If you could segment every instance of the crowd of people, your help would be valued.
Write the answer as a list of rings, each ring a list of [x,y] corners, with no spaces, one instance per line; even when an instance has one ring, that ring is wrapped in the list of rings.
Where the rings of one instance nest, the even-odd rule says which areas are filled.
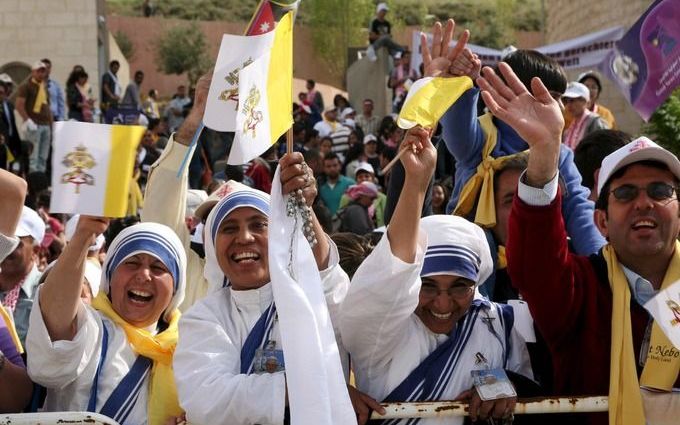
[[[678,352],[644,306],[657,292],[680,279],[679,204],[680,160],[647,138],[616,131],[613,114],[597,102],[602,88],[598,74],[589,71],[571,83],[557,62],[533,50],[515,50],[494,68],[484,67],[467,45],[468,30],[450,47],[456,24],[434,24],[432,46],[422,37],[423,69],[411,71],[407,52],[391,41],[386,5],[380,4],[371,31],[372,52],[386,47],[398,62],[391,79],[397,114],[409,89],[407,79],[469,77],[476,84],[456,100],[433,129],[397,127],[396,114],[378,115],[372,99],[333,98],[329,107],[311,79],[293,107],[292,154],[287,154],[285,137],[247,165],[226,165],[233,135],[204,129],[196,146],[191,143],[201,124],[211,77],[206,74],[190,92],[182,85],[164,110],[153,88],[143,95],[144,73],[139,70],[124,91],[118,81],[116,60],[101,78],[100,107],[103,111],[126,107],[136,110],[147,129],[139,145],[127,217],[118,219],[50,213],[49,164],[52,122],[67,119],[94,122],[99,116],[86,71],[76,65],[63,90],[50,76],[50,61],[36,61],[29,78],[16,87],[8,76],[0,76],[0,154],[0,316],[0,411],[86,411],[103,413],[122,424],[285,424],[290,420],[284,356],[268,261],[270,195],[277,166],[284,193],[302,193],[316,241],[312,250],[335,333],[349,393],[359,423],[366,423],[372,411],[384,413],[379,401],[466,400],[471,421],[495,423],[673,423],[680,409]],[[517,397],[609,395],[609,412],[532,418],[512,415]],[[489,397],[488,375],[511,390]],[[422,424],[462,423],[462,419],[421,419]],[[398,154],[397,166],[383,171]],[[24,122],[17,127],[14,110]]]

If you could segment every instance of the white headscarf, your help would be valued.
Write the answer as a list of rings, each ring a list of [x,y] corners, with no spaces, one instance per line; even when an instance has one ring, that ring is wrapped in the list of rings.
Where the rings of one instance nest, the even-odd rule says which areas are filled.
[[[101,278],[100,290],[109,295],[110,291],[110,280],[115,270],[123,261],[131,256],[142,253],[151,255],[159,259],[168,269],[173,278],[173,296],[168,307],[164,310],[163,319],[169,322],[171,312],[177,308],[184,298],[186,283],[186,256],[184,248],[180,240],[172,229],[162,224],[148,222],[134,225],[126,228],[118,234],[109,247],[103,267]]]

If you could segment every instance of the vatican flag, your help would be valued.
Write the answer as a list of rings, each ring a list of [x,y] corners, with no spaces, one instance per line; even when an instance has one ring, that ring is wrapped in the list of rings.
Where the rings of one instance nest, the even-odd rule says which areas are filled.
[[[458,98],[466,91],[472,87],[472,80],[468,77],[454,77],[450,78],[436,77],[427,77],[418,80],[411,86],[397,120],[398,126],[406,130],[419,125],[425,128],[433,129],[441,117]]]
[[[292,126],[292,40],[293,12],[288,12],[278,23],[274,32],[274,40],[271,49],[239,72],[238,107],[235,136],[228,161],[232,165],[244,164],[263,153],[284,133]]]
[[[54,122],[52,173],[52,192],[50,210],[55,213],[82,214],[106,217],[123,217],[126,213],[130,184],[135,163],[137,147],[146,129],[140,126],[108,125],[70,121]]]

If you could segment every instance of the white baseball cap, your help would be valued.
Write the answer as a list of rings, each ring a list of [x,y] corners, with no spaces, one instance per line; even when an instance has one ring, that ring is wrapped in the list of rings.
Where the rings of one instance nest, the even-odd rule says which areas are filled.
[[[378,13],[384,10],[384,11],[388,11],[389,10],[388,5],[384,2],[382,2],[378,4],[376,9],[376,13]]]
[[[34,62],[31,69],[33,70],[44,69],[42,68],[46,69],[47,67],[47,65],[43,62],[39,60],[35,62]]]
[[[375,135],[371,134],[366,134],[368,135],[365,135],[363,140],[363,144],[367,144],[368,143],[373,142],[377,143],[377,139]]]
[[[0,73],[0,82],[8,84],[14,84],[14,82],[10,76],[6,73],[2,73],[1,75]]]
[[[347,108],[343,109],[341,116],[342,119],[345,119],[347,116],[355,113],[355,111],[354,109],[350,107],[345,107]]]
[[[674,154],[658,145],[646,137],[639,137],[605,157],[602,162],[599,175],[597,192],[599,196],[604,186],[612,176],[619,170],[626,166],[637,162],[646,161],[655,161],[665,164],[671,172],[680,180],[680,162]]]
[[[25,237],[29,236],[33,238],[35,243],[38,244],[42,243],[45,233],[46,224],[40,217],[37,212],[27,206],[23,206],[23,208],[21,216],[15,232],[15,236],[20,237]]]
[[[583,98],[587,101],[591,100],[590,99],[590,92],[588,88],[584,84],[577,82],[570,82],[567,86],[567,88],[562,97],[571,98]]]
[[[370,173],[374,175],[375,175],[375,173],[374,169],[370,163],[366,162],[360,162],[357,167],[355,171],[355,176],[361,171],[369,172]]]

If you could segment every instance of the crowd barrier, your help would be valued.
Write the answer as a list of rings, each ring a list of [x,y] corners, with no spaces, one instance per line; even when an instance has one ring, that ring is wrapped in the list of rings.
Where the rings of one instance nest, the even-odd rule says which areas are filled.
[[[106,416],[100,414],[87,412],[46,412],[44,413],[8,414],[0,414],[0,425],[33,425],[37,424],[44,425],[61,425],[65,424],[74,425],[120,425],[116,421]]]

